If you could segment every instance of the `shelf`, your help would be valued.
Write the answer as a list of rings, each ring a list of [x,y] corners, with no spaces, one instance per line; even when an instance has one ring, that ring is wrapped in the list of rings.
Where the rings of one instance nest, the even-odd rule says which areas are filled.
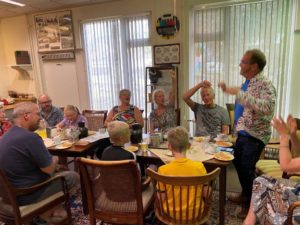
[[[19,64],[17,65],[11,65],[10,67],[13,69],[17,70],[19,73],[21,77],[21,79],[33,79],[30,74],[29,71],[33,70],[32,69],[32,65],[30,64]]]
[[[28,70],[32,70],[32,65],[30,64],[21,64],[17,65],[11,65],[10,67],[16,70],[26,71],[27,73]]]

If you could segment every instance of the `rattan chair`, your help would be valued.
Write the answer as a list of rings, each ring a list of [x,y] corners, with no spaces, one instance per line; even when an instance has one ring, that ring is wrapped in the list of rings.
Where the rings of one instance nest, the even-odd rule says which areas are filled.
[[[107,116],[107,110],[83,110],[83,116],[85,116],[88,122],[88,130],[94,131],[98,131],[99,129],[104,127],[104,122]]]
[[[91,225],[96,225],[96,219],[109,223],[118,224],[135,224],[144,225],[144,216],[154,200],[153,188],[151,184],[142,191],[141,176],[137,164],[134,160],[110,161],[102,161],[83,158],[77,159],[80,171],[80,175],[83,182],[86,195],[89,215]],[[86,201],[82,203],[86,206]]]
[[[69,202],[69,196],[66,185],[64,177],[60,176],[56,176],[51,178],[44,182],[28,188],[18,189],[14,188],[7,178],[5,174],[0,169],[0,221],[1,221],[7,224],[11,224],[20,225],[30,223],[34,217],[36,217],[50,210],[59,205],[64,204],[65,208],[67,212],[67,217],[62,219],[54,224],[71,224],[71,214]],[[38,202],[30,204],[23,206],[19,206],[17,199],[18,196],[20,196],[32,193],[50,184],[52,182],[61,182],[62,186],[62,190]]]
[[[180,225],[178,224],[190,225],[203,224],[208,221],[212,208],[212,191],[214,183],[220,172],[220,168],[217,168],[212,172],[202,176],[183,177],[181,176],[164,176],[148,168],[147,171],[148,175],[151,179],[156,192],[155,199],[155,214],[157,219],[165,224]]]

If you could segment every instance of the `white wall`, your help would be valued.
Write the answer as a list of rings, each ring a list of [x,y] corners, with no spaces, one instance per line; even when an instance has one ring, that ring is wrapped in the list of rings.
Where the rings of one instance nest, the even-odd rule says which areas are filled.
[[[19,73],[18,71],[11,68],[10,65],[16,65],[15,56],[15,51],[20,50],[29,51],[29,54],[31,54],[31,50],[29,40],[29,36],[27,26],[26,16],[20,16],[4,19],[1,22],[1,30],[0,41],[2,36],[2,40],[0,44],[1,48],[0,61],[1,68],[0,72],[1,82],[3,77],[3,83],[5,87],[1,84],[1,94],[3,97],[7,96],[7,90],[14,90],[21,93],[29,93],[36,94],[35,81],[25,74],[23,73]],[[29,75],[33,76],[32,72],[29,72]]]
[[[3,34],[2,23],[0,20],[0,97],[5,97],[7,94],[8,87],[8,83],[9,79],[7,78],[8,74],[7,70],[7,66],[5,58],[3,42]]]

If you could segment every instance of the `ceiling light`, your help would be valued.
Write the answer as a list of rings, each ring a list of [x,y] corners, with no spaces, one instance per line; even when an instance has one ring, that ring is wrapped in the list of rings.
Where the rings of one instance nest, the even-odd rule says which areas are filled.
[[[2,2],[3,2],[15,5],[23,7],[24,6],[26,5],[15,1],[9,0],[0,0]]]

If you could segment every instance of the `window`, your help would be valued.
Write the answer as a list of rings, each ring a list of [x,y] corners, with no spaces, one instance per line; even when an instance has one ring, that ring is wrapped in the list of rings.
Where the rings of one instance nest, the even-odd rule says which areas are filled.
[[[191,59],[190,69],[191,73],[190,82],[190,86],[194,86],[197,83],[203,80],[210,80],[216,92],[216,103],[224,107],[226,103],[234,103],[234,97],[224,94],[217,86],[219,81],[225,81],[228,85],[240,86],[245,79],[239,73],[239,63],[241,58],[246,50],[256,48],[260,49],[265,53],[267,60],[267,64],[264,70],[264,74],[272,81],[277,91],[277,95],[276,114],[285,115],[286,104],[289,102],[286,93],[289,70],[290,52],[290,39],[292,32],[292,13],[294,1],[288,0],[273,0],[271,1],[260,1],[240,4],[219,6],[213,5],[200,6],[193,9],[190,23],[193,30],[193,37],[190,46],[190,53]],[[200,102],[200,96],[198,95],[196,100]]]
[[[145,67],[152,65],[152,54],[149,42],[150,19],[149,15],[136,16],[113,18],[107,18],[94,21],[83,22],[82,26],[85,55],[88,79],[90,105],[92,109],[110,109],[119,102],[118,95],[119,90],[126,88],[132,90],[131,103],[138,106],[139,108],[143,108],[145,102],[144,97],[145,83]]]

